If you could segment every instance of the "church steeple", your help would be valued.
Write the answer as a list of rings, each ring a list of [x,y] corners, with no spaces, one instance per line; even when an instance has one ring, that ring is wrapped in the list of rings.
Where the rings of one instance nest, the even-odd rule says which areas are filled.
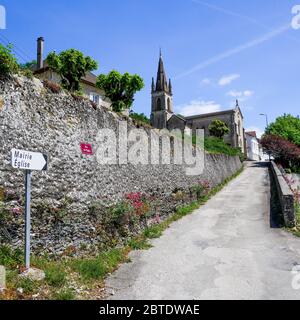
[[[166,74],[161,50],[160,51],[156,83],[154,79],[152,79],[152,104],[151,123],[153,127],[160,129],[167,128],[167,123],[170,118],[173,114],[172,84],[170,78],[168,82]]]
[[[161,50],[160,51],[159,63],[158,67],[157,78],[156,87],[156,91],[168,91],[167,80],[166,72],[165,72],[163,60]]]

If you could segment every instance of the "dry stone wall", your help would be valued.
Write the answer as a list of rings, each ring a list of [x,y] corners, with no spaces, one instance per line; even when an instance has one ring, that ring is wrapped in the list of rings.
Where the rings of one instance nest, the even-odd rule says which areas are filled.
[[[56,94],[51,92],[37,79],[32,80],[17,77],[10,80],[0,81],[0,134],[1,138],[0,157],[0,202],[5,218],[0,216],[1,243],[7,242],[18,248],[22,245],[24,220],[22,209],[24,202],[24,172],[12,168],[10,162],[10,150],[16,148],[47,153],[50,161],[48,172],[34,172],[32,179],[32,197],[33,219],[32,242],[34,250],[41,252],[45,250],[52,253],[62,253],[69,249],[88,248],[107,242],[107,236],[111,242],[115,237],[123,237],[112,232],[110,237],[104,231],[103,220],[96,211],[91,209],[95,203],[102,203],[107,207],[120,202],[126,193],[141,192],[158,199],[157,211],[163,216],[171,214],[178,205],[192,200],[193,194],[188,199],[177,195],[180,190],[186,192],[201,180],[208,180],[211,186],[217,185],[241,168],[239,157],[205,154],[205,169],[201,176],[187,176],[184,165],[147,165],[143,166],[125,165],[99,165],[96,158],[97,144],[97,135],[100,129],[107,128],[117,132],[119,121],[125,121],[122,117],[105,109],[96,108],[87,100],[74,97],[64,92]],[[83,155],[80,148],[80,143],[90,143],[93,147],[94,155]],[[128,126],[133,129],[136,125],[128,118]]]

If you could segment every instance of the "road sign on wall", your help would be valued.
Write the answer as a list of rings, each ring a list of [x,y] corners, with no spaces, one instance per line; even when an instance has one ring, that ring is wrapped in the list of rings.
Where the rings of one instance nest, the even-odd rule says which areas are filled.
[[[12,164],[13,168],[25,170],[36,170],[43,171],[47,170],[48,160],[47,155],[40,153],[32,152],[24,150],[15,149],[11,149],[11,156]]]
[[[82,143],[80,145],[82,153],[82,154],[87,155],[93,155],[93,153],[92,146],[90,144]]]

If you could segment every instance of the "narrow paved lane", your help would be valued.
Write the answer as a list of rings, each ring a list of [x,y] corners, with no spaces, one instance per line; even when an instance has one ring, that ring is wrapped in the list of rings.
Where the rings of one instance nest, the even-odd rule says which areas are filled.
[[[153,241],[154,247],[147,251],[138,251],[131,254],[132,263],[125,264],[107,280],[107,286],[115,291],[115,295],[111,299],[265,299],[300,299],[300,291],[292,288],[293,275],[291,271],[295,265],[300,264],[300,239],[293,236],[280,229],[270,228],[270,187],[268,169],[257,164],[250,164],[241,175],[227,186],[204,206],[189,216],[173,224],[164,234],[161,238]]]

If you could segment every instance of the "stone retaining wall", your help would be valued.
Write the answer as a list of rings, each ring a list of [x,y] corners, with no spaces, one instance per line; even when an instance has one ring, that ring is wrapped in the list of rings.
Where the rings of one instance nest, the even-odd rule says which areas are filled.
[[[0,159],[0,204],[5,207],[6,219],[0,219],[1,242],[10,242],[16,247],[21,247],[23,242],[24,171],[12,169],[10,162],[10,149],[15,148],[47,153],[50,160],[48,172],[34,172],[32,179],[32,241],[33,248],[37,251],[62,252],[70,247],[76,248],[96,245],[106,241],[107,234],[101,231],[105,228],[101,210],[95,215],[94,206],[99,207],[99,203],[107,208],[122,201],[127,193],[140,192],[156,199],[157,205],[154,214],[159,214],[162,218],[172,213],[178,206],[193,200],[195,195],[191,194],[191,188],[207,179],[211,187],[218,185],[239,170],[242,165],[238,157],[205,154],[205,171],[199,176],[187,176],[185,165],[100,165],[97,161],[97,136],[100,129],[111,129],[116,132],[120,122],[126,120],[129,128],[137,128],[135,123],[103,108],[96,108],[87,100],[74,97],[64,92],[56,94],[52,93],[37,79],[15,78],[13,80],[0,82],[0,134],[1,138]],[[80,143],[88,143],[93,146],[94,154],[90,156],[81,154]],[[113,241],[118,236],[113,234],[109,240]],[[150,128],[145,128],[146,133]]]
[[[292,192],[283,175],[277,166],[273,161],[271,164],[271,170],[273,174],[275,181],[278,194],[280,202],[281,210],[283,214],[285,226],[288,227],[294,227],[296,223],[295,214],[295,210],[294,201],[295,201],[293,192]]]

